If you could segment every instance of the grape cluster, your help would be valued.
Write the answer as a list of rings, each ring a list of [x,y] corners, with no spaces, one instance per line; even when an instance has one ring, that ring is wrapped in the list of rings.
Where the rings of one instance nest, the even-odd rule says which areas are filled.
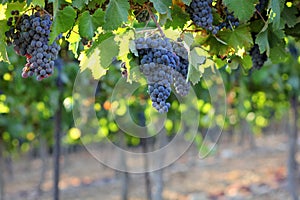
[[[233,30],[232,29],[239,26],[239,19],[235,17],[233,12],[229,12],[226,6],[225,9],[225,19],[221,24],[220,22],[219,29],[227,28],[225,29],[229,29]]]
[[[182,62],[186,59],[188,63],[188,60],[187,50],[185,49],[186,52],[183,52],[181,47],[178,43],[177,46],[167,38],[163,38],[156,34],[147,38],[142,37],[135,40],[136,48],[138,52],[140,63],[140,70],[145,76],[147,80],[148,86],[148,92],[150,96],[152,102],[152,106],[161,113],[167,112],[170,107],[170,103],[166,102],[171,93],[171,86],[174,85],[176,92],[182,96],[186,95],[189,91],[189,83],[186,83],[187,71],[189,66]],[[178,51],[178,55],[173,50],[174,46]]]
[[[257,3],[255,7],[257,11],[261,13],[267,6],[268,2],[268,0],[259,0],[259,1],[258,5]]]
[[[252,64],[253,62],[252,68],[255,69],[260,69],[264,64],[267,59],[267,57],[266,52],[265,52],[261,54],[259,48],[260,47],[256,44],[255,44],[250,51],[250,54],[252,58]]]
[[[219,30],[219,27],[213,25],[213,21],[212,8],[211,9],[212,4],[212,0],[192,0],[191,4],[187,7],[187,11],[190,15],[191,20],[197,25],[195,26],[201,27],[207,30],[212,32],[212,34],[217,34]]]
[[[146,10],[136,10],[135,9],[134,14],[136,18],[139,23],[146,22],[150,19],[150,16],[148,11]]]
[[[11,28],[5,33],[7,37],[8,44],[13,44],[16,53],[22,56],[26,56],[27,62],[24,68],[23,67],[22,77],[26,78],[30,76],[36,75],[36,79],[40,81],[48,77],[53,74],[54,65],[54,61],[57,57],[60,47],[56,42],[50,45],[48,44],[49,40],[50,30],[52,24],[51,15],[39,12],[36,12],[30,16],[26,14],[19,16],[19,11],[12,11],[11,14],[14,15],[14,18],[9,18],[7,23]],[[55,39],[58,40],[61,36]]]

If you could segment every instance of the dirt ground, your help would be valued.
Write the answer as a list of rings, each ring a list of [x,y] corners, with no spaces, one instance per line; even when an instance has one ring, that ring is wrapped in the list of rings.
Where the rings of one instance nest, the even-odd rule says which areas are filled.
[[[252,149],[245,145],[241,146],[234,144],[228,144],[222,138],[218,145],[215,154],[203,160],[195,157],[195,147],[193,147],[186,153],[175,163],[164,169],[164,182],[165,186],[163,194],[165,200],[290,200],[286,187],[287,137],[284,135],[271,135],[256,139],[256,148]],[[120,197],[122,185],[120,175],[113,170],[102,165],[87,152],[85,151],[78,153],[69,155],[66,157],[62,158],[62,172],[60,186],[62,200],[120,200]],[[36,197],[36,187],[38,183],[41,165],[41,160],[29,160],[25,156],[14,161],[14,174],[13,178],[6,174],[6,200],[52,200],[52,174],[51,170],[52,166],[51,158],[49,160],[45,183],[43,185],[43,195]],[[129,200],[141,200],[146,199],[144,175],[130,174],[129,195]],[[300,162],[300,156],[298,156],[298,162]]]

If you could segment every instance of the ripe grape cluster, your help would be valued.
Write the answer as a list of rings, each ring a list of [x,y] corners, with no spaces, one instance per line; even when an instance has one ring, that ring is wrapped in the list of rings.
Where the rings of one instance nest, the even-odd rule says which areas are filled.
[[[260,69],[264,64],[267,59],[267,57],[266,52],[265,52],[261,54],[259,48],[260,47],[256,44],[255,44],[250,51],[250,54],[252,58],[252,64],[253,62],[252,68],[255,69]]]
[[[175,88],[177,93],[181,95],[187,95],[189,89],[186,85],[186,77],[188,69],[181,66],[181,59],[173,50],[173,46],[171,41],[167,38],[163,38],[157,34],[147,37],[142,37],[135,40],[136,48],[138,52],[140,63],[140,69],[147,79],[148,87],[148,92],[152,101],[152,105],[158,112],[163,113],[167,112],[170,107],[170,103],[166,102],[171,93],[171,85],[173,84]],[[181,73],[185,74],[184,77]]]
[[[7,23],[11,28],[5,33],[7,37],[7,44],[13,44],[16,53],[22,56],[26,56],[27,62],[24,68],[23,67],[22,77],[26,78],[30,76],[36,75],[36,79],[40,81],[48,77],[53,74],[54,66],[54,61],[57,57],[60,47],[55,41],[53,44],[48,44],[49,40],[50,30],[52,24],[51,15],[38,11],[31,15],[24,14],[20,16],[18,11],[17,10],[10,12],[14,17],[9,18]],[[61,36],[55,39],[58,40]]]
[[[226,29],[230,29],[232,30],[234,28],[239,26],[239,19],[235,17],[233,12],[229,12],[226,6],[225,9],[225,18],[223,22],[219,24],[219,29],[226,28]]]
[[[211,9],[212,4],[212,0],[192,0],[192,1],[189,7],[188,5],[187,11],[190,15],[191,20],[197,25],[195,26],[201,27],[207,30],[212,32],[212,34],[217,34],[219,30],[219,27],[214,25],[213,26],[213,22],[212,7]]]

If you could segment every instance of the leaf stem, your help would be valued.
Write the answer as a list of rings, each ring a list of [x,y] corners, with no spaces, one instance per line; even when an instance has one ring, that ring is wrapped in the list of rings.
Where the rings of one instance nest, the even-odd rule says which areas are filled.
[[[265,24],[267,23],[260,12],[256,9],[256,11],[261,18]]]
[[[159,30],[162,37],[165,37],[165,35],[161,27],[157,21],[157,20],[154,15],[150,8],[147,6],[146,7],[148,12],[150,16],[156,25],[158,29]]]

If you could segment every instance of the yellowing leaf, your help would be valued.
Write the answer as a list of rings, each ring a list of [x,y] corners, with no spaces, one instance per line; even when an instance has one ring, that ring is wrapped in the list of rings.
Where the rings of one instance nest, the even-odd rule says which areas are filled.
[[[92,72],[92,74],[95,79],[99,79],[106,74],[107,70],[102,67],[100,63],[100,50],[101,49],[97,48],[89,55],[91,56],[87,57],[85,52],[82,52],[79,58],[80,62],[80,67],[81,71],[83,71],[87,69],[90,69]]]

